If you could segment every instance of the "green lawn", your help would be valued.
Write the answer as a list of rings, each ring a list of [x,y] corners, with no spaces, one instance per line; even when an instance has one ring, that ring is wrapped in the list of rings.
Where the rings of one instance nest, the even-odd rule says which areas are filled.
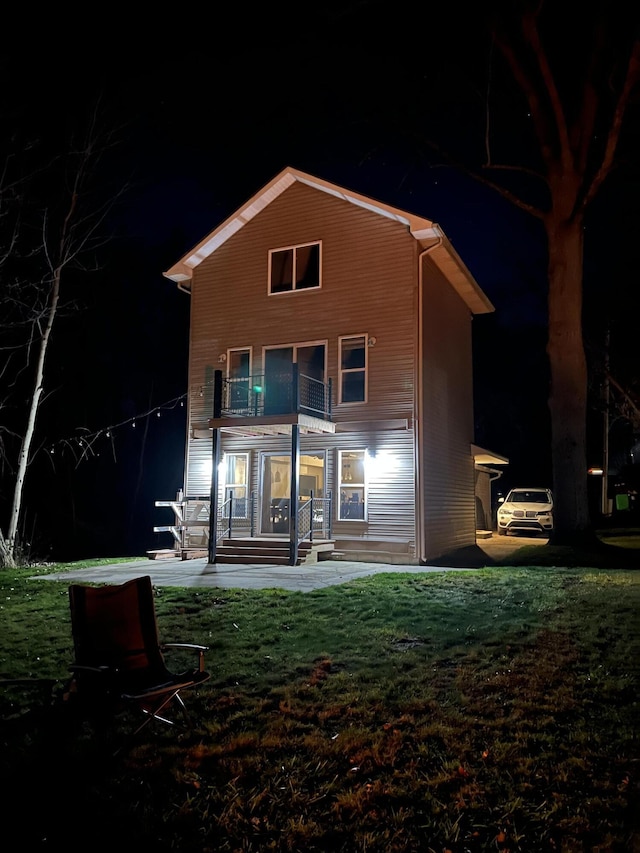
[[[135,743],[113,758],[114,746],[123,743],[128,719],[120,716],[102,737],[88,724],[75,722],[59,699],[72,655],[66,583],[28,579],[35,569],[4,571],[0,578],[1,609],[0,662],[5,825],[19,832],[14,849],[106,851],[379,851],[544,853],[637,853],[640,849],[640,706],[640,573],[632,570],[512,566],[416,575],[380,575],[305,594],[272,590],[158,589],[156,601],[161,638],[206,643],[211,680],[187,698],[198,725],[190,734],[149,726]]]

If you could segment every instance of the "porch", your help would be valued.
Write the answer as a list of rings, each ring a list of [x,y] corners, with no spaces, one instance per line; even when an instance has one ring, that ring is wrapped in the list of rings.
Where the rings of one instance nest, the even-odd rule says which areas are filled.
[[[307,564],[330,558],[335,546],[331,533],[331,497],[317,498],[312,495],[298,500],[297,518],[293,526],[299,531],[295,557],[292,553],[290,536],[266,536],[259,533],[258,513],[260,504],[254,491],[248,499],[234,497],[232,490],[230,495],[217,509],[217,517],[215,525],[215,562],[275,565],[296,565]],[[149,559],[197,559],[209,556],[212,531],[210,498],[201,496],[184,496],[179,492],[175,500],[155,501],[155,506],[171,509],[174,516],[172,524],[153,527],[155,533],[170,533],[173,539],[173,547],[146,551]],[[288,515],[288,506],[283,508],[281,501],[271,509],[288,529],[292,521]]]

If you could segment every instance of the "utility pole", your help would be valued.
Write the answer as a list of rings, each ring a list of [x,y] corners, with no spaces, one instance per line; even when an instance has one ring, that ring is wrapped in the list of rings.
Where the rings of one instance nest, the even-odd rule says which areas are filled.
[[[610,346],[610,326],[607,324],[605,339],[604,365],[605,369],[604,375],[603,396],[604,407],[603,424],[603,466],[601,504],[601,510],[603,517],[609,517],[608,482],[609,452],[609,416],[610,394],[609,369],[610,367],[609,350]]]

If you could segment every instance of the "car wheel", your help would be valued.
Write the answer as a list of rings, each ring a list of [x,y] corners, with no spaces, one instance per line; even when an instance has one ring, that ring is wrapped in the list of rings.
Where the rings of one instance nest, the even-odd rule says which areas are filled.
[[[499,527],[497,531],[499,536],[505,536],[507,533],[506,529],[500,528]]]

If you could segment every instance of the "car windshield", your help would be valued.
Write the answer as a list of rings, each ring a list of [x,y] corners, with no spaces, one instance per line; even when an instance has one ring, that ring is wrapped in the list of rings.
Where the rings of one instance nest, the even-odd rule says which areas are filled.
[[[510,502],[516,502],[525,503],[529,502],[542,503],[549,503],[549,497],[547,493],[543,491],[529,491],[524,490],[520,491],[516,491],[512,492],[509,498]]]

